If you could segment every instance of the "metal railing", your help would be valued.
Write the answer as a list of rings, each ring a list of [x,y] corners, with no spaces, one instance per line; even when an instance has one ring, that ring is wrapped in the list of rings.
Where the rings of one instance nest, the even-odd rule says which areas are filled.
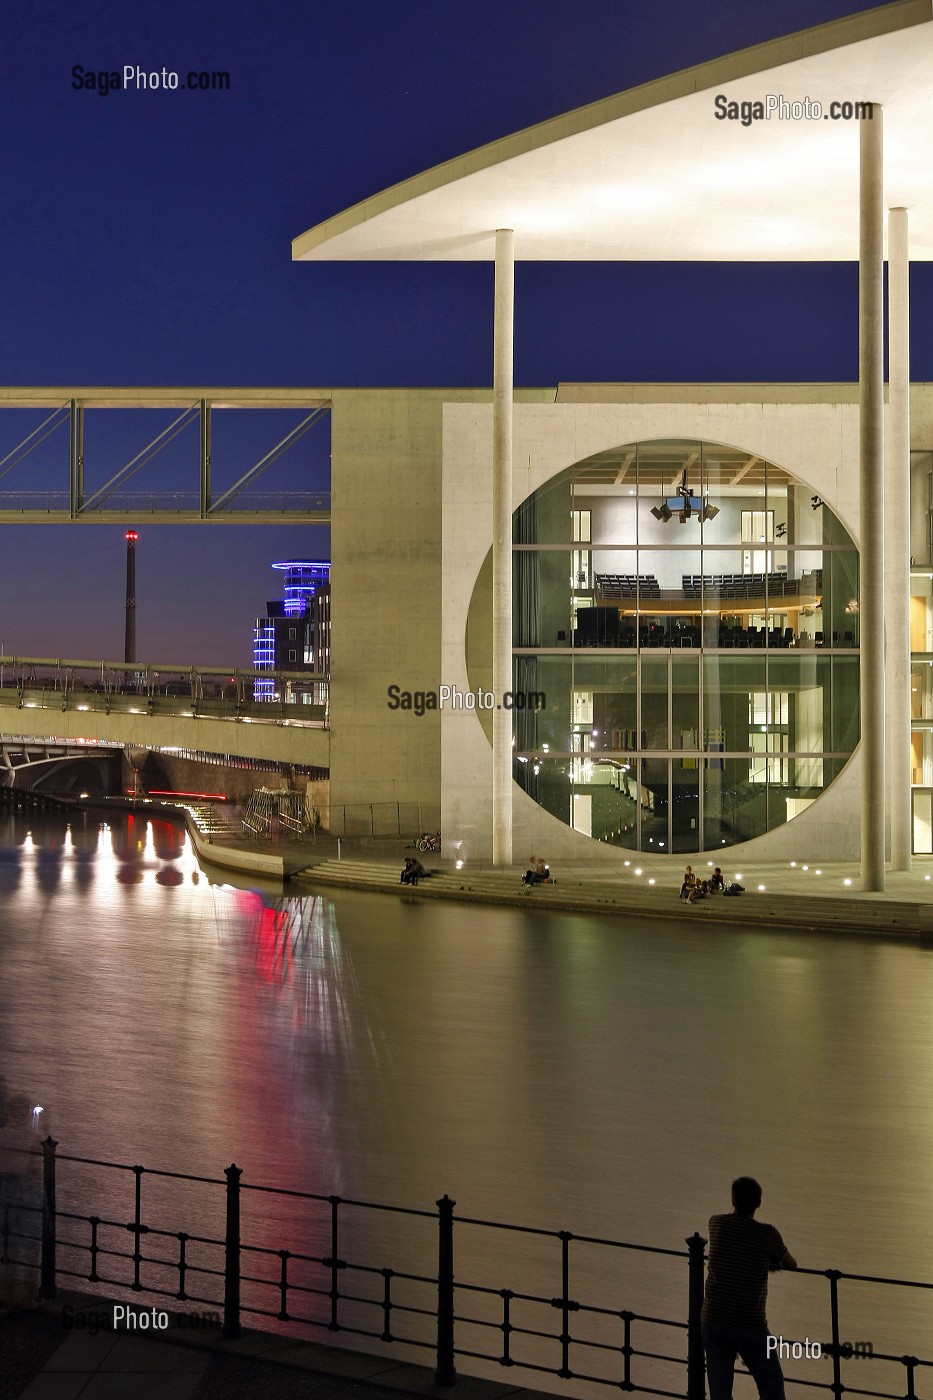
[[[323,802],[316,807],[317,824],[331,835],[343,838],[405,836],[415,840],[414,834],[427,829],[438,829],[440,824],[439,810],[416,801],[404,802],[382,801],[384,802],[343,804]]]
[[[0,656],[0,705],[66,711],[238,719],[254,722],[283,723],[321,728],[328,726],[328,705],[308,702],[318,698],[328,678],[318,673],[122,662]],[[257,701],[254,692],[258,682],[275,697]]]
[[[224,1337],[237,1338],[246,1317],[304,1336],[328,1332],[398,1344],[432,1354],[436,1384],[454,1385],[458,1358],[556,1376],[563,1381],[705,1400],[705,1370],[701,1331],[705,1239],[695,1232],[680,1250],[461,1216],[445,1194],[430,1211],[248,1183],[235,1163],[215,1178],[60,1154],[50,1137],[42,1143],[43,1195],[31,1213],[41,1218],[41,1231],[26,1232],[7,1208],[2,1221],[3,1261],[24,1242],[40,1246],[39,1297],[51,1299],[64,1279],[222,1309]],[[825,1269],[797,1272],[828,1281],[831,1336],[822,1349],[832,1360],[832,1380],[790,1378],[790,1382],[828,1391],[838,1400],[844,1392],[890,1400],[919,1400],[917,1376],[932,1360],[880,1349],[856,1353],[843,1339],[839,1286],[843,1281],[896,1289],[932,1290],[933,1284]],[[679,1317],[619,1304],[606,1290],[604,1262],[622,1257],[675,1270],[665,1280],[664,1297],[681,1296]],[[89,1213],[58,1208],[59,1163],[95,1174],[81,1189],[115,1203],[121,1181],[130,1188],[132,1205],[119,1219],[116,1205]],[[180,1185],[209,1189],[208,1202],[196,1210],[199,1232],[180,1230],[154,1218],[180,1207],[172,1192]],[[372,1236],[387,1221],[404,1224],[405,1234],[387,1245],[403,1255],[396,1268],[374,1259]],[[874,1363],[868,1387],[848,1383],[851,1362],[862,1379],[867,1360],[897,1368],[898,1389],[883,1389]],[[526,1286],[501,1286],[502,1276],[515,1274],[523,1247],[544,1251]],[[472,1230],[482,1235],[462,1273],[453,1266]],[[658,1383],[658,1364],[670,1370],[672,1388]],[[366,1220],[365,1259],[359,1252],[359,1221]],[[619,1274],[631,1293],[637,1284],[630,1269]],[[560,1281],[556,1292],[540,1286],[548,1274]],[[277,1236],[275,1243],[246,1238],[256,1232]],[[281,1237],[287,1228],[298,1236],[287,1247]],[[315,1235],[317,1251],[305,1242]]]

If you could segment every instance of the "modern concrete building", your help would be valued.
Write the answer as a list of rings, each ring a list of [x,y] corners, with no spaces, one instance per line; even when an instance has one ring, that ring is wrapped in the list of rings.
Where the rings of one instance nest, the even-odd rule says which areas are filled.
[[[504,864],[533,850],[620,860],[632,849],[695,855],[754,844],[758,857],[861,858],[864,889],[883,889],[886,861],[906,869],[912,847],[930,850],[933,807],[930,483],[933,448],[933,386],[908,384],[908,260],[933,258],[933,30],[930,0],[902,0],[662,79],[518,133],[402,183],[312,228],[292,245],[295,259],[494,259],[493,390],[333,392],[331,803],[415,801],[438,811],[447,851]],[[859,385],[562,385],[556,390],[512,390],[513,269],[515,259],[859,260]],[[885,391],[882,296],[887,224],[889,386]],[[492,692],[491,709],[466,703],[477,691]]]

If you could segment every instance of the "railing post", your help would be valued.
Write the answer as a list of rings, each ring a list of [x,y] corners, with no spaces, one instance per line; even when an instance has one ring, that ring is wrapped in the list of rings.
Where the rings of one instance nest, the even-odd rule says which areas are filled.
[[[439,1230],[438,1255],[437,1347],[436,1354],[435,1384],[445,1386],[455,1385],[456,1375],[454,1360],[454,1265],[453,1242],[453,1211],[456,1203],[446,1195],[437,1201]]]
[[[705,1400],[706,1393],[705,1376],[705,1362],[701,1328],[701,1319],[704,1294],[704,1251],[707,1240],[697,1232],[685,1240],[688,1247],[688,1344],[687,1367],[687,1400]]]
[[[234,1163],[223,1171],[226,1178],[226,1218],[223,1335],[226,1339],[234,1339],[240,1336],[240,1180],[243,1172]]]
[[[42,1233],[39,1299],[54,1299],[57,1292],[56,1277],[56,1151],[58,1143],[50,1135],[42,1142],[43,1160]]]
[[[329,1330],[340,1331],[338,1316],[338,1304],[340,1296],[338,1271],[341,1266],[338,1251],[338,1211],[341,1197],[334,1195],[329,1198],[331,1207],[331,1252],[329,1262],[331,1273],[331,1286],[330,1290],[331,1312]],[[327,1266],[329,1261],[325,1260],[323,1265]]]
[[[841,1378],[841,1363],[840,1340],[838,1294],[838,1281],[842,1275],[840,1271],[831,1269],[824,1271],[830,1282],[830,1297],[832,1341],[833,1381],[831,1387],[836,1400],[840,1400],[844,1388]]]
[[[561,1366],[557,1374],[562,1378],[569,1379],[574,1374],[570,1368],[570,1348],[571,1340],[569,1314],[574,1305],[570,1299],[569,1280],[569,1244],[573,1237],[570,1231],[560,1231],[557,1236],[561,1242],[561,1259],[562,1293],[561,1298],[553,1300],[553,1305],[561,1309],[562,1326],[560,1338],[561,1346]]]
[[[141,1276],[141,1239],[142,1233],[146,1232],[141,1219],[141,1182],[144,1169],[141,1165],[135,1165],[132,1169],[134,1174],[135,1182],[135,1224],[129,1228],[134,1232],[134,1251],[133,1255],[134,1275],[134,1280],[131,1286],[134,1291],[142,1291]]]

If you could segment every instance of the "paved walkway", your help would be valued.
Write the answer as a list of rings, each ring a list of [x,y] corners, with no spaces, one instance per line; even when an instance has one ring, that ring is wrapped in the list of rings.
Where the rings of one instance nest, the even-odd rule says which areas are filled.
[[[0,1368],[0,1400],[304,1400],[399,1400],[400,1396],[474,1400],[546,1400],[510,1381],[493,1382],[460,1376],[454,1389],[434,1386],[433,1371],[385,1356],[372,1355],[251,1331],[235,1342],[175,1328],[156,1334],[103,1329],[94,1336],[87,1330],[65,1328],[61,1311],[110,1313],[113,1304],[98,1296],[68,1294],[29,1312],[0,1316],[0,1345],[4,1362]]]

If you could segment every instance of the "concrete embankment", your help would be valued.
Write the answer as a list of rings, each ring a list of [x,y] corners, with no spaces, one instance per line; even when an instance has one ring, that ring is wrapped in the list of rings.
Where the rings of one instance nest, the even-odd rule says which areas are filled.
[[[866,895],[842,883],[853,876],[828,868],[808,882],[809,871],[762,868],[746,876],[746,892],[737,898],[711,897],[691,906],[678,899],[679,875],[640,867],[640,874],[614,882],[594,878],[562,877],[558,883],[527,888],[521,885],[519,871],[438,869],[414,888],[399,886],[399,860],[326,858],[292,876],[293,888],[342,887],[428,900],[444,899],[488,905],[505,905],[534,910],[673,920],[722,930],[769,929],[895,937],[933,944],[933,889],[922,869],[902,879],[891,877],[892,890],[884,896]],[[846,894],[831,892],[841,884]]]
[[[556,883],[527,888],[520,883],[520,870],[456,869],[453,861],[425,857],[431,876],[414,887],[398,884],[404,853],[398,839],[344,842],[345,859],[338,858],[336,839],[322,835],[318,840],[263,842],[244,838],[216,805],[189,804],[176,810],[183,816],[199,858],[208,864],[289,884],[294,893],[321,888],[344,888],[422,900],[446,900],[548,911],[657,919],[704,925],[711,930],[781,930],[898,938],[933,945],[933,860],[917,859],[911,872],[889,874],[886,894],[863,894],[858,887],[858,868],[840,865],[811,870],[807,865],[747,865],[742,878],[746,892],[736,899],[713,896],[691,906],[679,900],[680,867],[656,860],[630,866],[623,875],[607,878],[605,868],[567,867]],[[725,872],[730,881],[742,872]]]

